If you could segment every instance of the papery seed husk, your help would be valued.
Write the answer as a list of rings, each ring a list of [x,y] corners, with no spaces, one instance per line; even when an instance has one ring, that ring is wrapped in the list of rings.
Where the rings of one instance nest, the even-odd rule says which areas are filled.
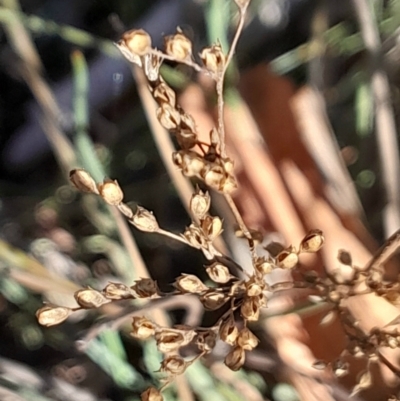
[[[143,279],[135,280],[135,284],[130,288],[136,293],[138,298],[149,298],[158,295],[159,291],[156,281],[153,280],[149,278],[141,278]]]
[[[172,106],[168,103],[162,103],[160,107],[156,110],[156,114],[157,118],[162,126],[166,129],[169,130],[173,130],[177,128],[179,126],[180,122],[180,113]]]
[[[88,172],[83,169],[75,169],[70,171],[69,178],[71,182],[79,191],[98,194],[98,191],[96,183],[92,177]]]
[[[223,305],[229,300],[228,296],[222,293],[215,291],[210,291],[200,297],[200,301],[201,301],[205,309],[210,310],[214,310],[219,309]]]
[[[219,335],[222,341],[226,342],[228,344],[232,345],[232,346],[236,344],[237,336],[238,338],[239,331],[235,323],[234,319],[231,317],[221,324],[219,331]]]
[[[258,346],[259,340],[248,328],[243,328],[239,333],[237,339],[237,345],[241,347],[245,350],[251,350]]]
[[[74,294],[75,299],[82,308],[89,309],[100,307],[102,305],[110,302],[102,293],[93,289],[89,288],[76,291]]]
[[[256,321],[259,319],[260,309],[259,301],[258,301],[257,297],[245,297],[245,298],[241,306],[241,316],[245,319],[249,321]]]
[[[172,88],[168,86],[165,82],[161,82],[154,88],[153,92],[153,96],[158,103],[160,103],[164,102],[170,104],[171,106],[175,108],[176,102],[176,95]]]
[[[170,36],[165,37],[165,51],[168,55],[173,57],[176,61],[183,61],[191,57],[192,51],[192,43],[183,33],[179,32],[177,34]]]
[[[211,199],[208,193],[209,192],[203,193],[201,190],[197,189],[196,193],[192,195],[190,203],[190,208],[192,212],[197,218],[201,219],[206,215],[210,208],[211,203]]]
[[[180,290],[180,291],[190,293],[201,293],[208,290],[209,289],[198,277],[194,275],[182,274],[182,275],[178,277],[175,281],[175,282],[174,286]]]
[[[164,399],[160,391],[153,387],[151,387],[147,389],[141,394],[141,401],[163,401]]]
[[[132,331],[130,334],[134,337],[141,340],[144,340],[154,335],[155,333],[155,326],[150,320],[145,317],[139,317],[135,316],[134,318],[133,316],[132,327]]]
[[[263,275],[270,274],[272,271],[274,266],[273,265],[272,261],[267,259],[263,257],[257,257],[255,261],[255,269],[260,273]]]
[[[159,226],[157,220],[153,214],[153,213],[138,205],[136,212],[130,220],[133,225],[138,229],[145,232],[155,232],[159,230]]]
[[[200,58],[201,58],[206,68],[211,72],[215,74],[221,73],[223,71],[225,63],[225,56],[220,45],[217,44],[210,47],[204,48],[200,54]]]
[[[178,356],[174,355],[172,356],[166,357],[162,362],[160,370],[163,372],[166,372],[172,375],[178,375],[182,374],[185,370],[187,366],[187,364],[184,360],[184,359]]]
[[[155,337],[157,345],[158,350],[163,353],[167,353],[176,351],[184,345],[186,341],[182,333],[178,331],[174,331],[166,329],[163,329],[155,333]]]
[[[218,190],[220,190],[221,185],[225,177],[224,171],[222,167],[216,165],[214,166],[210,166],[206,171],[202,172],[202,176],[206,184]]]
[[[140,28],[136,30],[131,30],[124,33],[120,41],[134,54],[142,56],[148,53],[151,48],[151,39],[148,33]]]
[[[246,287],[246,292],[247,296],[252,297],[258,296],[262,294],[265,288],[265,282],[259,280],[254,276],[253,276],[245,283]]]
[[[185,231],[183,235],[185,239],[189,242],[189,244],[195,248],[199,249],[205,246],[205,242],[206,242],[203,234],[200,229],[192,224],[185,230]]]
[[[129,287],[121,283],[114,283],[110,282],[104,289],[103,292],[106,298],[111,299],[126,299],[133,298],[133,296],[132,292]]]
[[[225,365],[233,371],[236,371],[240,369],[243,365],[245,361],[245,351],[239,346],[235,346],[226,356],[226,357],[224,361]]]
[[[226,283],[232,279],[233,277],[230,273],[228,268],[225,266],[217,262],[216,262],[211,265],[207,267],[206,266],[206,271],[210,278],[212,280],[217,283]]]
[[[291,269],[296,266],[299,260],[298,256],[292,249],[288,249],[283,251],[276,256],[276,263],[278,267],[285,269]]]
[[[103,183],[98,185],[98,190],[100,195],[106,203],[116,206],[122,202],[124,195],[122,190],[116,180],[105,179]]]
[[[191,177],[195,176],[197,177],[201,177],[201,175],[205,167],[205,162],[202,157],[194,153],[186,153],[183,158],[182,171],[186,176]]]
[[[216,341],[217,337],[215,332],[211,330],[205,332],[199,333],[196,339],[196,344],[201,352],[207,352],[207,353],[211,352],[214,348],[216,344]]]
[[[318,251],[323,246],[324,242],[324,238],[323,234],[321,230],[316,229],[311,231],[305,236],[301,242],[300,247],[300,252],[308,252],[313,253]]]
[[[65,307],[45,305],[36,312],[36,316],[40,325],[48,327],[59,324],[66,320],[73,311],[69,308]]]
[[[198,138],[197,134],[181,127],[178,127],[175,133],[176,138],[179,145],[182,149],[187,150],[191,149],[195,146],[196,146],[198,142]]]

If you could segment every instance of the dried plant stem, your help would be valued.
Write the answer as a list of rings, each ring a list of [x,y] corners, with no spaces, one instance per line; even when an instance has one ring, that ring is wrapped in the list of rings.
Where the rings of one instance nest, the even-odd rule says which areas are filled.
[[[197,72],[200,72],[209,75],[209,72],[191,59],[188,58],[180,61],[181,64],[184,64],[192,68]],[[176,62],[176,58],[174,56],[170,56],[156,49],[151,49],[148,54],[152,54],[157,56],[163,59]]]
[[[367,0],[353,0],[354,7],[358,18],[362,37],[366,48],[370,58],[371,78],[371,86],[374,98],[376,114],[376,126],[378,147],[382,171],[382,178],[384,182],[387,201],[384,211],[384,229],[387,236],[391,235],[400,225],[400,166],[398,144],[395,121],[393,111],[391,107],[391,99],[388,78],[381,65],[381,45],[378,28],[377,24],[373,17],[371,7]]]
[[[168,231],[162,229],[158,229],[156,232],[167,237],[183,243],[190,246],[190,245],[186,239],[178,235]]]

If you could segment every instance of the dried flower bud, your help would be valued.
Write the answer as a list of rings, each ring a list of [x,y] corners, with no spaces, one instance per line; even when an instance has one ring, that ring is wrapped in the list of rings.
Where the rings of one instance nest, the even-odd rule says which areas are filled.
[[[247,296],[252,297],[258,296],[262,294],[265,288],[265,282],[261,280],[262,281],[258,280],[255,276],[253,276],[245,283],[246,287],[246,292]]]
[[[219,331],[219,333],[221,340],[232,346],[236,344],[236,340],[238,336],[239,332],[234,320],[232,316],[230,316],[226,321],[221,324]]]
[[[211,200],[210,196],[208,192],[204,193],[198,188],[197,188],[195,193],[192,196],[190,202],[190,208],[192,212],[197,218],[201,219],[206,215],[209,210],[211,204]]]
[[[215,291],[211,290],[206,293],[200,297],[200,300],[206,310],[214,310],[218,309],[223,305],[229,300],[228,296],[222,293]]]
[[[134,316],[136,317],[133,317],[132,327],[132,331],[130,334],[134,337],[141,340],[144,340],[154,335],[155,333],[155,326],[150,320],[145,317],[140,317]]]
[[[158,296],[159,290],[156,281],[153,280],[149,278],[141,278],[143,279],[135,280],[135,284],[131,287],[132,291],[133,289],[137,295],[138,298],[149,298],[153,297],[154,298],[157,294]]]
[[[256,271],[263,275],[270,274],[272,271],[274,267],[272,260],[268,259],[264,257],[257,257],[255,260],[255,267]]]
[[[288,248],[279,253],[276,257],[276,263],[278,267],[285,269],[290,269],[296,266],[299,260],[298,256],[293,247],[288,247]]]
[[[45,305],[36,312],[36,316],[38,320],[39,324],[47,327],[59,324],[66,320],[72,312],[70,308],[63,307],[57,306]]]
[[[204,180],[205,183],[215,189],[220,190],[222,184],[224,179],[225,179],[225,175],[224,171],[222,167],[217,165],[214,165],[205,170],[201,175]]]
[[[103,292],[106,298],[111,299],[116,299],[116,300],[133,298],[133,295],[131,289],[125,285],[121,283],[114,283],[111,282],[104,288]]]
[[[240,369],[243,365],[245,361],[245,352],[240,346],[236,346],[227,354],[225,359],[224,361],[225,365],[233,371],[236,371]]]
[[[221,44],[217,44],[203,49],[200,56],[206,68],[211,72],[215,74],[219,74],[223,71],[225,64],[225,56],[220,45]]]
[[[108,303],[111,301],[105,297],[102,293],[96,290],[89,288],[85,289],[79,290],[74,293],[75,299],[79,305],[83,308],[88,309],[97,308],[104,304]]]
[[[141,394],[141,401],[163,401],[164,399],[160,391],[153,387],[151,387],[147,389]]]
[[[257,337],[247,328],[243,328],[239,333],[239,334],[237,338],[237,344],[245,350],[251,350],[258,346],[259,341]]]
[[[205,352],[207,353],[211,352],[214,348],[216,344],[216,336],[217,338],[215,331],[211,330],[207,330],[209,331],[199,333],[196,339],[196,344],[201,352]]]
[[[177,278],[175,282],[174,286],[182,292],[191,293],[201,293],[208,290],[208,288],[198,277],[194,275],[183,274]]]
[[[145,232],[155,232],[159,230],[159,226],[157,221],[153,213],[138,205],[136,212],[131,219],[130,222],[138,229]]]
[[[178,375],[182,374],[185,370],[187,366],[187,364],[184,360],[184,359],[179,356],[175,355],[171,355],[173,356],[166,357],[162,362],[160,369],[162,372],[166,372],[172,375]]]
[[[211,265],[207,267],[206,266],[206,271],[210,278],[212,280],[217,283],[226,283],[234,277],[230,274],[229,269],[225,266],[217,262],[216,262]]]
[[[207,245],[203,234],[201,230],[196,226],[192,224],[188,227],[187,227],[183,235],[183,236],[188,242],[191,246],[198,249],[202,248]]]
[[[156,101],[160,104],[162,103],[166,103],[175,108],[176,102],[176,95],[172,88],[169,87],[166,83],[162,81],[154,88],[153,92],[153,96]]]
[[[257,297],[245,297],[243,302],[241,306],[241,316],[245,319],[249,321],[256,321],[259,319],[260,309],[260,305],[259,301]]]
[[[169,130],[173,130],[177,128],[179,126],[180,122],[180,115],[179,111],[168,103],[162,103],[160,107],[156,110],[156,114],[157,118],[162,126],[166,129]]]
[[[222,221],[219,217],[205,216],[203,220],[201,222],[201,226],[204,233],[207,237],[208,239],[212,241],[221,234],[223,230],[222,225],[223,227],[223,223]]]
[[[106,203],[114,206],[118,205],[122,202],[124,194],[117,181],[106,178],[102,184],[98,184],[98,190],[100,195]]]
[[[94,193],[98,194],[98,192],[96,184],[94,180],[88,172],[83,169],[75,169],[70,171],[70,173],[69,178],[72,184],[79,190],[83,192]]]
[[[136,55],[142,56],[146,54],[150,51],[151,47],[151,39],[148,33],[141,29],[136,30],[131,30],[124,33],[119,43],[120,47],[122,45],[131,52]]]
[[[321,230],[315,229],[316,230],[311,230],[303,239],[300,244],[300,252],[308,252],[312,253],[316,252],[323,246],[324,242],[324,238],[323,234]]]
[[[181,32],[179,32],[174,35],[165,37],[165,51],[168,55],[173,57],[176,61],[183,61],[191,57],[192,51],[192,42]]]

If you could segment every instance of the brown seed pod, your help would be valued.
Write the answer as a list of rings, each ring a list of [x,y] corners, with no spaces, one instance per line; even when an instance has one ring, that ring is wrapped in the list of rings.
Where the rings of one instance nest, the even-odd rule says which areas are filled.
[[[299,260],[298,256],[295,250],[292,246],[291,246],[286,249],[280,252],[276,257],[276,263],[278,267],[285,269],[291,269],[296,266]]]
[[[160,391],[153,387],[151,387],[147,389],[141,394],[141,401],[163,401],[164,399]]]
[[[138,298],[149,298],[153,297],[153,298],[159,294],[159,290],[156,281],[153,280],[149,278],[141,278],[143,279],[135,280],[135,283],[131,288],[137,295]]]
[[[243,365],[245,361],[245,353],[244,349],[239,346],[235,346],[226,356],[225,360],[224,361],[225,365],[233,371],[236,371],[240,369]]]
[[[179,290],[184,293],[201,293],[208,290],[209,289],[198,277],[194,275],[182,274],[182,275],[178,277],[175,281],[174,286]]]
[[[98,188],[99,194],[103,199],[107,203],[111,205],[117,206],[122,202],[124,195],[122,190],[119,185],[117,181],[106,178],[102,184],[98,184]]]
[[[36,311],[36,316],[38,320],[39,324],[47,327],[59,324],[66,320],[72,312],[71,308],[56,306],[46,305]]]
[[[165,53],[172,57],[177,61],[182,61],[186,60],[190,58],[192,54],[192,43],[183,33],[178,31],[175,35],[165,37]]]
[[[263,257],[256,257],[254,265],[257,272],[258,272],[262,275],[270,274],[272,271],[274,267],[273,262],[271,259]]]
[[[97,308],[111,301],[105,297],[101,292],[90,288],[86,289],[82,289],[75,292],[74,295],[75,299],[79,305],[83,308],[88,309]]]
[[[258,296],[262,294],[265,288],[265,283],[262,278],[260,281],[256,276],[252,276],[249,280],[245,282],[246,290],[246,295],[250,297],[253,297]]]
[[[316,229],[308,232],[308,233],[303,239],[300,244],[300,252],[305,252],[312,253],[316,252],[321,249],[324,243],[324,238],[323,234],[321,230]]]
[[[241,347],[245,350],[251,350],[258,346],[259,340],[247,327],[244,327],[239,333],[237,339],[237,345]]]
[[[137,316],[133,317],[132,327],[132,331],[130,334],[134,337],[141,340],[144,340],[154,335],[155,333],[155,326],[150,320],[145,317],[135,317]]]
[[[166,103],[175,108],[176,104],[176,95],[173,89],[167,85],[164,81],[162,81],[154,88],[153,92],[153,96],[155,100],[156,100],[158,104]]]
[[[201,352],[205,352],[207,353],[211,352],[214,348],[216,344],[217,335],[216,335],[215,331],[211,330],[207,330],[209,331],[202,332],[197,335],[196,340],[196,344]]]
[[[181,357],[176,355],[172,355],[165,358],[162,362],[160,369],[162,372],[166,372],[170,374],[171,375],[178,375],[182,374],[185,370],[187,366],[187,362],[182,358]]]
[[[235,277],[231,275],[228,268],[225,266],[217,262],[216,262],[207,267],[206,266],[206,271],[210,278],[212,280],[217,283],[226,283]]]
[[[209,194],[207,191],[206,193],[202,192],[198,187],[195,192],[192,196],[190,202],[190,208],[193,214],[199,219],[201,219],[206,215],[210,208],[211,203],[211,199]]]
[[[150,51],[151,47],[151,39],[148,33],[141,29],[136,30],[131,30],[124,33],[120,41],[119,40],[119,45],[124,47],[128,50],[135,55],[141,56],[145,55]]]
[[[180,114],[178,110],[170,104],[168,103],[162,103],[158,109],[156,110],[156,114],[157,118],[162,126],[166,129],[169,130],[175,130],[180,124],[181,119],[180,118]]]
[[[226,342],[228,344],[232,345],[232,346],[236,344],[237,336],[238,338],[239,331],[232,316],[230,316],[227,320],[222,323],[219,330],[219,335],[222,341]]]
[[[210,290],[209,291],[200,297],[200,300],[206,310],[214,310],[218,309],[227,302],[230,298],[230,297],[222,293],[216,291]]]
[[[223,192],[224,193],[229,194],[236,190],[238,187],[237,181],[236,180],[234,176],[231,175],[227,175],[221,183],[219,190]]]
[[[203,233],[198,227],[193,224],[192,224],[188,227],[187,227],[183,235],[183,236],[188,242],[191,246],[195,248],[200,249],[206,246],[206,241],[204,237]]]
[[[223,71],[225,64],[225,56],[223,52],[220,44],[215,44],[210,47],[204,48],[201,53],[200,56],[207,70],[214,74],[219,74]]]
[[[157,221],[153,213],[138,205],[136,212],[130,220],[131,223],[138,229],[145,232],[155,232],[159,230],[159,226]]]
[[[201,172],[201,176],[206,184],[215,189],[220,190],[220,189],[225,178],[225,173],[222,167],[217,165],[210,165],[205,170]]]
[[[201,222],[201,227],[204,233],[209,240],[212,241],[222,233],[223,229],[223,222],[219,217],[205,216],[203,220]]]
[[[125,299],[134,298],[134,296],[130,288],[125,285],[121,283],[113,283],[111,282],[104,288],[103,292],[106,298],[111,299],[119,300],[120,299]]]
[[[241,306],[241,316],[245,319],[249,321],[256,321],[259,319],[260,309],[260,303],[258,298],[256,297],[245,297],[243,302]]]
[[[98,190],[95,182],[91,175],[86,171],[83,169],[75,169],[70,171],[69,178],[71,182],[79,191],[98,194]]]
[[[196,334],[195,330],[182,330],[165,328],[161,328],[156,330],[155,338],[159,351],[163,353],[176,352],[180,348],[188,344],[192,341]]]

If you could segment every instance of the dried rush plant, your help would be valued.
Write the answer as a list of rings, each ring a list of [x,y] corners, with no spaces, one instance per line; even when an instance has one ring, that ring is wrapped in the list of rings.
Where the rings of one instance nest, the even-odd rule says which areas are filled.
[[[223,224],[221,218],[209,214],[211,199],[208,193],[197,189],[191,198],[190,205],[193,221],[180,235],[162,229],[151,212],[140,206],[134,211],[123,202],[124,194],[116,180],[105,179],[103,183],[96,183],[89,173],[81,169],[71,171],[70,180],[78,190],[100,196],[107,204],[117,207],[132,225],[141,231],[161,234],[201,251],[209,262],[205,269],[213,284],[208,286],[195,275],[183,274],[176,279],[173,292],[167,293],[161,292],[155,281],[149,278],[139,279],[130,287],[121,283],[110,283],[101,291],[90,288],[81,289],[74,294],[78,307],[70,308],[47,304],[36,312],[40,325],[49,326],[60,324],[74,311],[97,308],[108,303],[129,299],[155,299],[190,293],[198,297],[205,310],[214,311],[228,304],[227,310],[212,327],[162,327],[146,317],[133,317],[131,336],[142,340],[154,337],[159,351],[165,355],[159,370],[166,374],[160,389],[149,387],[141,396],[144,401],[159,401],[163,399],[162,392],[177,376],[182,374],[193,362],[212,351],[218,338],[231,346],[224,363],[235,372],[245,363],[245,353],[255,348],[259,341],[248,327],[248,323],[259,320],[261,309],[267,305],[267,297],[287,288],[305,288],[313,290],[319,301],[330,304],[329,316],[335,314],[340,318],[348,339],[348,345],[338,360],[330,363],[316,362],[315,369],[328,369],[339,378],[348,372],[348,365],[344,358],[347,354],[368,359],[367,368],[353,389],[353,394],[371,385],[370,364],[378,360],[395,369],[379,352],[379,346],[397,348],[400,343],[400,332],[377,328],[367,335],[362,331],[346,306],[346,299],[357,294],[373,292],[393,302],[400,301],[400,287],[398,283],[382,284],[383,264],[399,240],[398,233],[390,239],[368,266],[361,268],[352,265],[350,254],[340,252],[341,263],[352,268],[351,278],[343,279],[340,274],[321,277],[314,271],[306,270],[298,263],[301,254],[317,252],[324,244],[323,233],[317,229],[308,233],[297,247],[268,247],[270,257],[259,256],[253,239],[230,195],[237,187],[232,161],[226,154],[223,118],[224,106],[223,92],[224,78],[242,29],[249,0],[235,0],[240,13],[239,24],[227,55],[218,43],[204,49],[200,52],[201,65],[194,61],[191,41],[178,29],[177,33],[165,38],[165,53],[152,47],[150,36],[144,30],[133,30],[125,33],[117,45],[125,57],[143,71],[151,93],[158,106],[156,114],[161,125],[172,133],[180,147],[172,156],[174,163],[186,177],[194,177],[225,197],[248,244],[253,269],[250,275],[236,262],[216,249],[213,241],[222,234]],[[175,92],[160,75],[160,67],[165,59],[191,66],[195,71],[206,74],[215,81],[218,103],[218,125],[209,134],[209,144],[199,141],[194,119],[177,104]],[[295,280],[271,285],[266,284],[265,277],[277,268],[292,270]],[[199,354],[189,361],[181,357],[178,350],[191,343],[197,346]]]

